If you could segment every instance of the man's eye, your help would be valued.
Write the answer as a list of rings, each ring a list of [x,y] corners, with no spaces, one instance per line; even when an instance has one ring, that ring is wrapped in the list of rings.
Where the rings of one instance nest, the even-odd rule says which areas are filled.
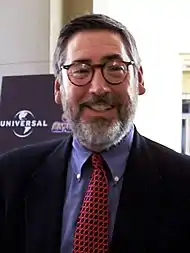
[[[81,68],[77,69],[73,69],[72,71],[72,75],[75,79],[76,78],[82,79],[88,77],[90,73],[89,69]]]
[[[89,73],[89,70],[87,69],[77,69],[73,71],[74,73],[78,74],[82,73],[81,74],[85,73]]]
[[[112,66],[108,66],[107,69],[109,71],[124,71],[125,69],[123,65],[122,66],[120,65],[114,65]]]

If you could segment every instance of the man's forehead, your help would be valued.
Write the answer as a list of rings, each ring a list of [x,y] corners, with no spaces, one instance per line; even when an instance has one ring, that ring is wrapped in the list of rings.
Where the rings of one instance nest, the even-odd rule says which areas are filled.
[[[122,58],[120,59],[126,58],[127,55],[125,47],[121,37],[120,34],[111,32],[106,30],[100,30],[96,31],[83,31],[76,34],[69,40],[67,47],[67,56],[66,58],[73,61],[78,60],[103,60],[106,58]]]

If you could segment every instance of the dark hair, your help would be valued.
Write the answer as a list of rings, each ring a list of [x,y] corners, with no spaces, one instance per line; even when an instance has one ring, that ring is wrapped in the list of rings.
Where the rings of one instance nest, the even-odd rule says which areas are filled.
[[[120,34],[122,38],[127,52],[130,59],[131,60],[138,66],[140,65],[140,59],[135,40],[134,38],[125,26],[121,23],[113,19],[112,18],[102,14],[87,14],[73,19],[63,27],[58,38],[57,45],[54,53],[53,62],[53,66],[55,77],[58,77],[60,70],[60,65],[64,63],[65,59],[66,48],[69,40],[72,36],[78,32],[82,31],[91,30],[106,30],[115,32]]]

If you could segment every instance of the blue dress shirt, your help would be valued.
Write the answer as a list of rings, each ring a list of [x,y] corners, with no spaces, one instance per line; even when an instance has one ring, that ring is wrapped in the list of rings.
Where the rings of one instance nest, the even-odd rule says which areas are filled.
[[[76,222],[79,215],[80,209],[85,192],[87,188],[91,173],[92,173],[92,168],[90,163],[89,158],[92,154],[92,151],[90,151],[80,144],[75,137],[73,140],[73,145],[71,157],[68,170],[67,182],[67,186],[66,197],[63,210],[63,216],[61,244],[61,253],[72,253],[73,247],[73,238],[75,230]],[[128,135],[117,145],[112,147],[107,151],[100,152],[103,158],[108,166],[110,173],[110,177],[108,177],[109,183],[109,213],[110,217],[109,232],[110,241],[111,240],[114,227],[116,214],[119,201],[120,194],[122,186],[122,178],[127,164],[127,160],[129,155],[134,133],[134,127],[132,127]]]

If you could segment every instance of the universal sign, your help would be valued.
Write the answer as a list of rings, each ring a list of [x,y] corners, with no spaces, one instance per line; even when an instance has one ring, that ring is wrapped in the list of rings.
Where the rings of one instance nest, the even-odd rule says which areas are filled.
[[[33,133],[34,128],[41,128],[48,127],[46,120],[42,120],[36,119],[33,113],[28,110],[21,110],[16,113],[12,120],[1,120],[0,123],[0,128],[12,128],[13,133],[18,137],[23,138],[27,137]]]

